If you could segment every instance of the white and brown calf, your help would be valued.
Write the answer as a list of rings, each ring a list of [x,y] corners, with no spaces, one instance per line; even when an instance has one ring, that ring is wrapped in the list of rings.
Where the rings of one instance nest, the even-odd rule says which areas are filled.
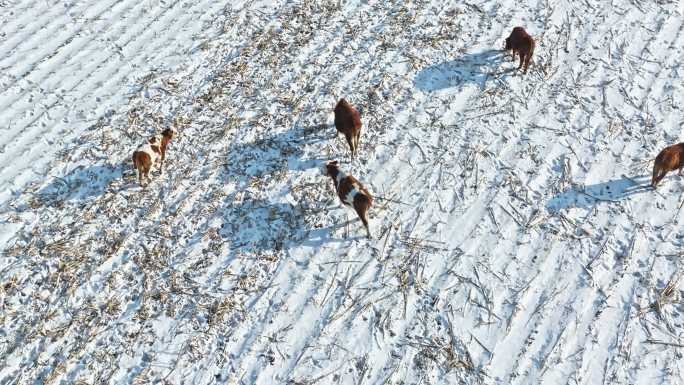
[[[337,161],[332,161],[325,164],[323,171],[324,174],[332,178],[336,191],[342,203],[348,206],[352,206],[361,220],[367,231],[368,237],[372,239],[368,221],[368,210],[371,206],[373,201],[373,197],[363,185],[355,178],[351,175],[346,174],[340,169]]]
[[[176,133],[175,129],[165,129],[162,133],[151,137],[146,143],[142,145],[134,152],[132,157],[134,168],[136,168],[140,185],[143,186],[143,178],[146,178],[150,182],[149,173],[152,167],[159,161],[160,165],[160,173],[163,172],[163,164],[168,143],[175,137]]]

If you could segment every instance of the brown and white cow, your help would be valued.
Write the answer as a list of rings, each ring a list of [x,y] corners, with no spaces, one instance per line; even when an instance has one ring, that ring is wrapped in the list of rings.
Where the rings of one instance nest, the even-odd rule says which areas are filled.
[[[527,73],[528,66],[535,49],[535,40],[527,33],[523,27],[514,27],[509,37],[505,39],[505,51],[512,51],[513,56],[513,60],[515,60],[515,54],[518,53],[520,60],[519,70],[524,64],[524,73]]]
[[[362,125],[359,112],[353,107],[342,97],[334,108],[335,120],[334,120],[337,132],[344,134],[351,150],[352,158],[357,154],[360,135]]]
[[[354,177],[343,172],[339,167],[338,161],[331,161],[326,163],[323,169],[323,174],[331,177],[338,196],[344,205],[352,206],[366,229],[369,238],[372,238],[368,221],[368,211],[373,202],[373,197],[363,185]]]
[[[170,141],[174,138],[177,133],[175,129],[167,128],[162,133],[149,138],[147,142],[139,147],[133,154],[132,158],[134,167],[137,171],[140,185],[143,186],[143,177],[150,181],[149,174],[152,167],[159,161],[160,165],[160,173],[163,173],[163,164],[167,147]]]
[[[684,169],[684,142],[665,147],[656,157],[654,164],[651,185],[655,188],[656,186],[666,175],[670,171],[678,170],[678,175],[682,175],[682,169]]]

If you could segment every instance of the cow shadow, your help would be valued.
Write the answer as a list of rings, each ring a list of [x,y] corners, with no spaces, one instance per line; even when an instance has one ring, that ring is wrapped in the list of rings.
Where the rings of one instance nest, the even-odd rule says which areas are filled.
[[[492,49],[471,53],[467,53],[456,59],[438,64],[432,65],[419,71],[414,79],[414,85],[420,90],[426,92],[432,92],[444,89],[461,86],[468,84],[476,84],[481,87],[484,87],[486,80],[493,74],[499,75],[499,67],[501,62],[505,56],[505,51]],[[512,72],[510,71],[504,71],[503,73]]]
[[[295,171],[304,171],[320,167],[328,158],[316,155],[312,156],[305,151],[306,145],[322,142],[329,142],[337,138],[337,132],[332,124],[313,124],[311,125],[295,125],[290,129],[272,133],[264,133],[233,143],[222,158],[224,165],[220,178],[233,181],[236,187],[234,192],[226,196],[218,206],[222,225],[217,231],[224,243],[230,245],[231,255],[246,254],[277,254],[287,251],[292,244],[305,245],[320,244],[339,241],[327,235],[347,223],[326,227],[319,227],[316,216],[322,209],[317,201],[313,200],[315,195],[301,193],[311,187],[303,186],[289,186],[293,190],[286,193],[298,203],[288,203],[276,198],[265,198],[263,193],[274,179],[286,178],[288,173]],[[326,177],[321,174],[319,183],[327,183]],[[275,194],[267,194],[273,197],[283,195],[279,192]],[[355,218],[350,214],[349,219]]]
[[[224,242],[228,242],[231,250],[252,253],[271,251],[277,252],[283,250],[292,242],[296,243],[306,238],[309,227],[306,221],[305,215],[297,205],[285,202],[273,202],[263,199],[254,199],[248,195],[241,197],[241,201],[228,203],[221,208],[221,225],[218,232]]]
[[[240,186],[236,191],[226,196],[214,206],[217,208],[216,214],[197,225],[194,235],[183,247],[187,250],[198,250],[202,253],[212,253],[217,255],[218,265],[209,276],[205,277],[207,281],[213,281],[226,271],[238,260],[246,258],[268,263],[274,262],[289,255],[291,251],[301,246],[318,249],[328,243],[341,243],[365,239],[365,231],[358,220],[350,213],[347,222],[343,221],[330,225],[324,225],[311,213],[324,209],[314,203],[293,203],[277,199],[265,198],[260,190]],[[348,237],[330,236],[335,231],[346,226],[350,226],[350,233]],[[201,259],[195,263],[202,263]],[[293,259],[296,264],[301,263]]]
[[[225,157],[226,166],[230,168],[231,173],[247,177],[266,177],[270,175],[276,175],[288,171],[300,171],[320,166],[327,159],[320,157],[306,157],[304,151],[305,145],[320,142],[333,141],[336,137],[335,127],[325,124],[303,127],[296,127],[290,130],[272,134],[263,135],[248,141],[237,143],[232,146]]]
[[[575,208],[590,208],[597,204],[604,203],[618,202],[624,200],[633,195],[653,191],[649,184],[650,180],[648,176],[644,175],[631,178],[624,176],[604,182],[586,186],[573,186],[558,194],[547,203],[546,207],[549,211],[556,212],[564,209]]]
[[[52,177],[49,183],[44,186],[36,193],[36,197],[44,203],[50,205],[71,202],[81,202],[96,198],[112,188],[112,181],[121,180],[124,174],[128,174],[126,165],[121,164],[97,164],[90,166],[79,165],[65,175]],[[129,165],[128,169],[133,170]]]
[[[338,244],[347,243],[353,241],[362,241],[368,239],[366,231],[360,220],[352,219],[352,214],[350,213],[347,220],[341,220],[328,226],[311,230],[308,234],[307,238],[301,241],[300,245],[314,248],[318,248],[326,244]],[[370,230],[376,230],[372,228]]]

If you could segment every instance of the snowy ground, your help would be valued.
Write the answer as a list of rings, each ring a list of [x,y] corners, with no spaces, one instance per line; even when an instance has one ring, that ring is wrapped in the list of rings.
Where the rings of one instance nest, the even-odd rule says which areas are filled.
[[[456,5],[436,1],[400,2],[374,1],[338,2],[86,1],[61,2],[0,0],[0,249],[0,384],[68,383],[273,384],[675,384],[684,377],[684,307],[682,285],[684,179],[670,174],[656,192],[639,187],[650,179],[651,160],[664,145],[681,141],[684,45],[684,19],[679,2],[626,0],[601,1],[474,2]],[[353,212],[342,207],[318,169],[323,161],[337,158],[379,198],[370,214],[374,240],[367,240]],[[181,133],[169,148],[167,169],[145,190],[137,186],[129,155],[148,135],[172,125]],[[346,144],[334,134],[332,108],[340,96],[360,108],[363,121],[360,158],[350,164]],[[525,77],[513,70],[517,65],[499,51],[508,32],[521,24],[538,40],[533,66]]]

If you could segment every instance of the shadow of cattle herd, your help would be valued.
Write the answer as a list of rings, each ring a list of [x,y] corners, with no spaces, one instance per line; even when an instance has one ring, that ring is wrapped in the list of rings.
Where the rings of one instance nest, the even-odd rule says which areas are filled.
[[[505,40],[504,49],[492,49],[466,54],[454,60],[429,66],[417,73],[414,79],[414,86],[423,92],[433,92],[470,83],[483,86],[490,72],[490,66],[504,58],[509,51],[515,60],[517,54],[520,61],[517,69],[526,74],[535,50],[535,40],[521,27],[515,27]],[[560,193],[547,203],[547,209],[553,211],[578,207],[589,207],[596,201],[618,201],[637,193],[643,193],[655,189],[668,172],[675,171],[680,175],[684,166],[684,142],[666,147],[656,155],[650,185],[646,182],[647,176],[632,178],[626,177],[583,187],[574,186]],[[98,166],[89,168],[77,168],[64,177],[59,178],[39,192],[45,199],[52,200],[71,195],[85,198],[103,192],[108,180],[122,177],[126,171],[121,167],[110,167]],[[320,167],[322,174],[330,178],[341,204],[354,210],[367,232],[369,238],[373,237],[367,214],[373,204],[373,196],[360,180],[342,169],[336,160],[313,159],[304,163],[308,166],[323,163]],[[178,133],[173,129],[168,128],[150,137],[132,153],[132,162],[140,185],[144,188],[150,183],[150,171],[156,166],[161,174],[168,147]],[[249,151],[240,151],[240,162],[247,175],[258,176],[261,169],[268,166],[268,161],[283,161],[278,152],[273,156],[268,155],[272,151],[282,143],[289,143],[295,146],[303,140],[288,132],[277,136],[269,137],[249,145]],[[349,146],[351,160],[355,160],[362,135],[362,121],[360,112],[343,97],[334,107],[334,124],[338,135],[343,134]],[[254,216],[267,221],[272,221],[273,208],[257,205]],[[74,193],[75,189],[97,179],[97,187],[78,194]],[[274,209],[279,213],[292,213],[292,206]],[[278,239],[277,235],[270,239],[268,247],[277,247]],[[284,222],[296,223],[290,218]],[[327,140],[318,137],[313,140]]]

